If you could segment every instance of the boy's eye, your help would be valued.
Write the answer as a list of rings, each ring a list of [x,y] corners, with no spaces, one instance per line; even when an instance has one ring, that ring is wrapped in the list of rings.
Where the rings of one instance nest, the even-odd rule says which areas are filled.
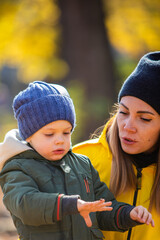
[[[70,132],[64,132],[65,135],[70,134]]]
[[[48,137],[53,136],[53,134],[46,134],[44,135]]]

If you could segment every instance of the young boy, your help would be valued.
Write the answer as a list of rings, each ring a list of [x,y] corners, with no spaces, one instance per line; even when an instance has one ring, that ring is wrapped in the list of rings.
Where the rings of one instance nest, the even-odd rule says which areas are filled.
[[[0,146],[0,165],[1,169],[0,178],[0,182],[4,195],[3,201],[5,205],[10,212],[18,232],[20,240],[49,240],[53,239],[60,240],[81,240],[102,239],[103,235],[99,229],[106,230],[125,231],[130,227],[143,223],[154,225],[151,214],[147,210],[141,206],[136,207],[123,203],[117,202],[112,194],[104,183],[100,181],[98,174],[91,164],[89,159],[85,156],[73,153],[70,147],[71,143],[71,134],[75,127],[75,112],[73,103],[66,89],[61,86],[54,84],[48,84],[44,82],[33,82],[23,91],[16,96],[13,102],[13,110],[18,123],[18,130],[12,130],[6,136],[4,141]]]

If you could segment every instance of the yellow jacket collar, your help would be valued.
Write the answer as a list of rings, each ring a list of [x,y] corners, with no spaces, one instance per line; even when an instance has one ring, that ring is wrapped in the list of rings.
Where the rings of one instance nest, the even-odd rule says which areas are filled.
[[[112,120],[115,116],[113,116],[113,118],[112,118],[106,123],[102,132],[99,138],[98,142],[102,144],[104,147],[108,149],[108,143],[106,139],[106,134],[108,127],[110,124],[110,123]]]

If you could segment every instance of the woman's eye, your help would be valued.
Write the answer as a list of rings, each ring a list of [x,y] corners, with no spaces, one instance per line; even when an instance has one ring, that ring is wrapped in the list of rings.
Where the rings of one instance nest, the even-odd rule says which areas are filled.
[[[123,111],[119,111],[120,114],[122,114],[126,115],[127,113]]]
[[[153,119],[142,118],[140,118],[144,121],[149,122]]]

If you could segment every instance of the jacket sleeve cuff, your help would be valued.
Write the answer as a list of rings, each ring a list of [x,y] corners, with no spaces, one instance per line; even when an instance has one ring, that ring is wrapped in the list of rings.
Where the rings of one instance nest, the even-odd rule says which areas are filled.
[[[118,209],[117,214],[117,225],[119,229],[127,230],[128,229],[133,227],[137,225],[139,225],[142,223],[138,223],[138,222],[131,219],[130,216],[130,211],[135,207],[130,205],[125,206],[127,205],[123,206],[122,206]]]
[[[55,211],[55,215],[56,213],[55,220],[56,218],[58,222],[59,221],[62,219],[62,199],[64,195],[65,194],[59,194],[57,198],[57,209],[56,210],[58,211]]]
[[[64,195],[62,199],[62,213],[63,217],[64,215],[68,215],[77,214],[78,213],[77,204],[77,200],[81,198],[80,197],[79,195]]]
[[[64,215],[78,214],[76,213],[78,213],[77,204],[77,200],[81,198],[80,197],[79,195],[69,195],[59,194],[57,200],[57,206],[56,217],[57,221],[60,221]]]

